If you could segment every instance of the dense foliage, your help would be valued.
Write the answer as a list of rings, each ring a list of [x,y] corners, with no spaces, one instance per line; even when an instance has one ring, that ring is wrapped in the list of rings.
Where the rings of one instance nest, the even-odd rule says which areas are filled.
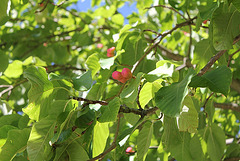
[[[240,122],[240,48],[240,0],[234,0],[167,0],[141,0],[137,1],[115,0],[92,0],[91,4],[94,9],[90,9],[86,12],[77,11],[71,6],[79,0],[0,0],[0,7],[0,148],[0,161],[24,161],[65,160],[76,161],[111,160],[122,161],[130,159],[152,161],[156,160],[199,161],[240,160]],[[118,10],[127,2],[136,4],[138,12],[133,12],[125,18]]]

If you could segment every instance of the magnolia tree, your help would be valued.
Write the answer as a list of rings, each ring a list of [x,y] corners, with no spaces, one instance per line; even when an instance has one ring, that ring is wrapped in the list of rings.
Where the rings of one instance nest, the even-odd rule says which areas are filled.
[[[164,0],[143,0],[139,1],[113,0],[91,0],[92,9],[85,12],[73,9],[75,4],[79,0],[1,0],[0,5],[0,114],[0,155],[1,161],[42,161],[46,160],[81,161],[91,161],[98,160],[113,161],[133,159],[139,161],[143,160],[150,161],[158,160],[199,161],[240,160],[239,132],[240,106],[240,0],[196,0],[192,1]],[[136,4],[136,11],[127,16],[119,11],[122,6]]]

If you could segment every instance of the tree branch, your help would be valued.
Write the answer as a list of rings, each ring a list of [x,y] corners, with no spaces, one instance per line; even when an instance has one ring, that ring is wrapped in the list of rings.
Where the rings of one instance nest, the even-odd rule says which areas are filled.
[[[216,54],[216,55],[211,58],[209,62],[205,65],[197,75],[200,76],[201,76],[206,73],[217,60],[228,50],[222,50],[220,51]],[[233,44],[233,45],[239,41],[240,39],[240,35],[239,35],[234,39]]]
[[[214,102],[214,107],[223,109],[227,110],[231,110],[235,111],[240,112],[240,106],[238,104],[234,103],[228,103],[230,104],[224,103],[218,103]]]

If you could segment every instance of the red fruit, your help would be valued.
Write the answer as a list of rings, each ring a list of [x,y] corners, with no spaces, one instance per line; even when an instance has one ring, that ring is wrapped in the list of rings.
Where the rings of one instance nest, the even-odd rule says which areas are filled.
[[[117,71],[114,71],[112,74],[113,79],[119,80],[123,78],[121,72]]]
[[[130,69],[126,68],[123,68],[122,73],[121,71],[122,76],[128,80],[132,78],[132,74]]]
[[[43,44],[44,47],[47,47],[48,45],[45,41]]]
[[[113,57],[114,55],[115,47],[110,47],[112,48],[107,49],[107,56],[109,57]]]
[[[114,55],[115,54],[109,53],[107,53],[107,57],[113,57]]]
[[[123,78],[117,80],[120,81],[121,83],[125,83],[127,80],[127,79],[123,77]]]
[[[40,7],[44,7],[44,3],[40,3],[40,5],[39,3]]]
[[[206,24],[208,20],[204,20],[203,23]]]

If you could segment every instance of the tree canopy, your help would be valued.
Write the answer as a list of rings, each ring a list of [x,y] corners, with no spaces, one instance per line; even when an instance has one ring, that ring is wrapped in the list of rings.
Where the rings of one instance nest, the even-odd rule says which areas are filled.
[[[129,160],[133,158],[138,161],[170,160],[185,161],[199,161],[240,160],[240,155],[240,20],[240,0],[184,0],[180,1],[176,0],[91,0],[91,9],[82,12],[71,7],[79,0],[0,0],[0,7],[0,148],[0,155],[1,161],[59,161],[90,161],[99,160],[108,161]],[[135,4],[137,11],[127,15],[118,11],[122,6]]]

